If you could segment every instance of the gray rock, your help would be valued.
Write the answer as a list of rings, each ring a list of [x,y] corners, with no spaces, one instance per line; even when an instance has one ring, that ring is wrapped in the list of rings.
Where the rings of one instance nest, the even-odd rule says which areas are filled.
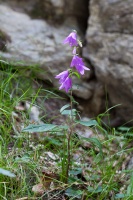
[[[46,20],[51,23],[55,23],[53,24],[56,25],[59,23],[63,23],[65,19],[69,17],[69,16],[76,17],[80,22],[82,21],[81,27],[84,22],[84,20],[86,21],[88,17],[88,0],[75,0],[71,1],[67,0],[26,0],[21,1],[19,0],[0,0],[0,2],[1,2],[6,5],[10,5],[13,9],[21,12],[25,12],[27,13],[34,18],[41,18]]]
[[[133,105],[132,107],[133,99],[133,0],[99,0],[101,1],[94,0],[90,0],[90,16],[88,24],[88,29],[86,35],[87,44],[83,51],[83,56],[90,60],[94,67],[97,79],[106,86],[111,104],[113,106],[120,104],[116,109],[116,114],[124,121],[129,121],[133,119]]]
[[[71,31],[73,27],[82,35],[78,27],[76,19],[72,18],[66,19],[64,23],[60,26],[56,27],[49,24],[46,21],[38,19],[31,19],[27,14],[21,13],[1,4],[0,7],[0,30],[6,35],[8,35],[9,40],[4,40],[5,48],[0,49],[0,54],[2,59],[12,62],[16,65],[22,65],[26,66],[33,65],[38,65],[38,71],[36,75],[43,80],[48,80],[52,81],[53,85],[57,87],[59,86],[58,81],[53,77],[56,75],[70,67],[71,57],[71,48],[67,45],[61,44],[65,38]],[[89,76],[89,72],[87,72],[82,81],[76,81],[76,82],[82,90],[76,90],[75,94],[85,99],[90,98],[91,94],[86,82]],[[43,68],[43,72],[39,70]],[[6,47],[6,51],[2,51],[5,49]]]

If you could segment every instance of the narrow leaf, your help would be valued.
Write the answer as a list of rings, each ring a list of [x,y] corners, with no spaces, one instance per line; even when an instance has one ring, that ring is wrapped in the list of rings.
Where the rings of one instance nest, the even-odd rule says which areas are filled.
[[[72,73],[77,76],[77,78],[81,79],[80,78],[80,74],[78,72],[74,72]]]
[[[123,126],[117,128],[119,129],[117,130],[122,131],[127,131],[127,132],[131,129],[128,127],[123,127],[125,126],[121,127]]]
[[[82,121],[79,120],[77,121],[76,122],[82,125],[90,127],[90,126],[94,126],[98,125],[97,121],[96,120]]]
[[[56,146],[61,146],[62,143],[58,140],[56,139],[50,138],[46,138],[49,140],[47,141],[51,143],[49,144],[58,145]]]
[[[64,110],[62,113],[62,115],[67,115],[72,116],[70,115],[75,116],[77,113],[76,109],[71,109],[73,110]]]
[[[2,62],[6,64],[10,64],[9,63],[3,60],[0,60],[0,62]]]
[[[1,174],[11,177],[15,177],[16,175],[7,170],[0,168],[0,174]]]
[[[126,197],[127,195],[120,193],[115,195],[115,199],[121,199]]]
[[[57,127],[57,125],[49,124],[42,124],[38,125],[30,124],[30,125],[23,129],[22,132],[27,132],[31,133],[36,132],[44,132],[52,130]]]
[[[64,105],[60,110],[60,114],[61,113],[67,108],[70,107],[70,104],[68,104]]]

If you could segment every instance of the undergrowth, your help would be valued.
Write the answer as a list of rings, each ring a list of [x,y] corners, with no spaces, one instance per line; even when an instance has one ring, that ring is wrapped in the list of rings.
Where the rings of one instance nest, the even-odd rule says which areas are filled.
[[[129,160],[131,159],[133,150],[132,146],[133,128],[124,126],[113,128],[107,126],[103,126],[102,119],[104,115],[100,115],[95,119],[97,123],[88,125],[82,128],[82,124],[75,126],[71,141],[71,151],[72,157],[68,182],[64,182],[65,179],[63,170],[66,163],[67,152],[64,153],[67,143],[65,135],[66,128],[58,130],[48,131],[25,132],[22,130],[30,124],[34,124],[38,125],[38,122],[30,121],[30,113],[33,106],[36,106],[41,112],[40,116],[41,124],[50,123],[54,125],[59,121],[63,122],[63,127],[67,126],[65,114],[62,116],[56,109],[50,117],[45,106],[45,102],[47,101],[51,102],[59,99],[63,101],[61,96],[55,92],[40,86],[34,78],[34,73],[29,75],[27,71],[15,69],[10,65],[1,64],[0,79],[0,169],[6,170],[4,174],[2,170],[0,173],[0,200],[34,199],[59,200],[71,199],[90,200],[114,200],[116,199],[133,200],[133,175],[132,168],[128,167]],[[84,132],[90,133],[92,137],[85,137]],[[25,102],[29,102],[29,107],[25,109]],[[34,69],[28,69],[34,72]]]

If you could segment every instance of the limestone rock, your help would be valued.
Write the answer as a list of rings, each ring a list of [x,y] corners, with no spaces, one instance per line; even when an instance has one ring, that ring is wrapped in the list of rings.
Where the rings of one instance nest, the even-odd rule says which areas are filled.
[[[61,72],[66,69],[70,66],[71,58],[71,48],[67,45],[62,44],[62,43],[66,36],[70,33],[74,25],[78,33],[82,35],[77,24],[77,20],[71,17],[71,23],[66,19],[64,23],[60,26],[56,27],[51,25],[44,20],[38,19],[31,19],[27,14],[21,13],[10,8],[4,5],[0,5],[0,30],[5,34],[6,38],[11,38],[9,39],[3,39],[4,43],[0,42],[1,46],[0,51],[1,59],[11,62],[18,66],[25,65],[23,66],[38,65],[38,70],[36,73],[37,77],[41,78],[43,80],[50,80],[54,86],[59,87],[58,81],[54,77]],[[78,96],[85,98],[90,98],[90,92],[86,86],[86,82],[89,76],[89,71],[84,77],[82,83],[80,80],[76,83],[83,89],[78,91]],[[39,70],[42,68],[43,72]],[[74,93],[77,94],[77,91]]]
[[[56,25],[59,23],[63,23],[65,19],[69,17],[69,16],[77,18],[79,22],[82,22],[81,27],[83,23],[84,25],[84,21],[87,21],[88,15],[88,0],[74,0],[72,1],[66,0],[25,0],[0,0],[0,2],[4,3],[5,5],[9,5],[14,9],[18,11],[25,12],[27,13],[34,18],[41,18],[46,20],[49,22],[53,22],[55,26]]]
[[[111,102],[111,106],[115,106],[120,104],[116,109],[116,114],[124,121],[129,121],[133,119],[133,65],[133,0],[99,0],[90,0],[90,17],[88,23],[88,29],[86,35],[87,44],[83,52],[84,57],[90,60],[90,61],[95,68],[95,71],[97,79],[106,86],[109,97],[109,101]]]

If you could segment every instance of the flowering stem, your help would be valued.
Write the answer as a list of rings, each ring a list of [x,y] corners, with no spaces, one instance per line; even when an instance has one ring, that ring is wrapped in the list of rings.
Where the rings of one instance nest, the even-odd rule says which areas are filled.
[[[89,70],[85,65],[81,57],[80,58],[76,52],[78,46],[82,47],[82,43],[78,40],[77,39],[77,33],[76,31],[72,31],[65,39],[63,43],[66,44],[68,43],[72,48],[73,46],[73,52],[72,50],[73,57],[70,66],[70,68],[66,70],[55,76],[55,78],[59,79],[60,86],[59,88],[60,90],[63,89],[68,93],[72,87],[72,76],[73,74],[80,78],[80,75],[84,75],[85,71],[85,70]],[[72,95],[72,91],[71,89],[70,98],[71,114],[69,124],[69,129],[67,135],[67,156],[65,156],[65,159],[66,165],[63,169],[62,167],[63,173],[65,169],[65,181],[64,179],[62,180],[66,183],[68,183],[69,174],[71,163],[71,156],[72,158],[71,151],[71,137],[73,132],[74,124],[74,119],[72,106],[73,102]],[[76,72],[73,71],[76,69]],[[72,69],[73,68],[75,69]]]
[[[71,113],[70,120],[69,129],[67,137],[67,160],[66,175],[66,183],[68,183],[69,172],[71,163],[71,136],[73,132],[73,113],[72,106],[73,108],[72,97],[72,91],[71,89],[70,99]]]

